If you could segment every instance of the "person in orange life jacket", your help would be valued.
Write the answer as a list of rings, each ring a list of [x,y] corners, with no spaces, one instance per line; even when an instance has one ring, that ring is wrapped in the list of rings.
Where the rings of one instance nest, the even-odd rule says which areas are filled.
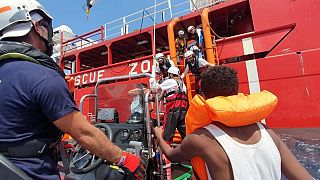
[[[159,98],[160,99],[166,98],[166,104],[164,116],[163,128],[164,130],[163,137],[169,144],[172,140],[176,129],[178,130],[182,138],[184,138],[186,134],[185,125],[185,121],[184,121],[186,113],[188,106],[188,100],[186,94],[186,88],[183,82],[178,75],[180,75],[178,67],[170,67],[168,71],[169,78],[160,84],[159,87],[161,91]]]
[[[166,79],[167,79],[168,75],[168,69],[171,67],[175,66],[174,62],[171,60],[165,57],[163,53],[157,53],[156,56],[157,66],[155,70],[157,74],[161,76],[162,77],[161,80],[162,81]]]
[[[195,75],[196,87],[196,93],[200,94],[201,92],[200,88],[201,74],[207,67],[211,67],[215,65],[206,61],[205,59],[201,58],[197,58],[193,52],[194,51],[187,51],[184,55],[186,67],[184,72],[181,75],[182,80],[187,74],[189,71],[189,70]]]
[[[272,130],[259,122],[257,123],[236,127],[230,127],[218,122],[218,118],[207,125],[194,131],[186,136],[181,145],[172,150],[162,138],[162,128],[155,128],[155,135],[158,139],[162,151],[171,162],[181,162],[199,157],[206,163],[206,168],[195,171],[195,176],[199,179],[233,179],[246,180],[250,179],[259,180],[265,179],[272,180],[277,180],[281,179],[281,172],[289,179],[313,179],[310,175],[297,160],[284,143]],[[206,111],[212,111],[213,114],[219,113],[225,105],[219,106],[218,110],[213,109],[217,103],[227,102],[230,106],[229,112],[237,113],[237,103],[234,99],[238,96],[238,89],[239,85],[236,70],[225,66],[215,66],[207,69],[202,75],[202,80],[201,87],[203,91]],[[250,117],[254,119],[256,114],[252,112]],[[245,104],[239,104],[243,109]],[[204,173],[205,176],[197,176]],[[257,114],[256,107],[253,107]],[[244,96],[245,100],[249,98]],[[220,100],[226,99],[225,102]],[[254,106],[255,102],[250,105]]]
[[[185,54],[186,48],[186,44],[187,46],[186,40],[184,36],[184,34],[185,34],[183,30],[181,30],[178,32],[178,36],[175,41],[175,45],[177,52],[177,63],[180,64],[180,60],[182,56],[183,57],[184,52]]]
[[[92,153],[112,163],[116,164],[132,174],[139,174],[140,170],[144,173],[142,161],[136,156],[123,151],[109,140],[104,133],[88,122],[86,118],[78,109],[64,79],[65,74],[50,57],[52,54],[52,18],[40,3],[34,0],[0,0],[0,7],[0,76],[1,78],[0,89],[1,94],[0,99],[0,153],[4,154],[7,158],[33,179],[61,179],[57,167],[57,155],[55,152],[55,146],[64,132],[70,135],[85,148]]]

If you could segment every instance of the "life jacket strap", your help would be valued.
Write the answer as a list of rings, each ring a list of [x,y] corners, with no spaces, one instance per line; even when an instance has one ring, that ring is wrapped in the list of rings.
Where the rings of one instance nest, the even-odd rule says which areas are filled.
[[[38,64],[40,63],[31,57],[20,53],[5,53],[7,54],[0,55],[0,62],[1,60],[14,59],[21,59],[27,61],[33,62],[34,63]]]

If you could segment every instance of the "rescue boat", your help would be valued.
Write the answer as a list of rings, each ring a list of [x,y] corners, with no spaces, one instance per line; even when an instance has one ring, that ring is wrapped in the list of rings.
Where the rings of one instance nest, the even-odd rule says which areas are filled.
[[[60,43],[56,47],[57,53],[55,58],[60,67],[68,73],[74,84],[74,98],[83,113],[91,123],[105,123],[110,125],[113,132],[113,142],[123,148],[128,148],[129,141],[142,141],[146,147],[149,142],[143,142],[143,138],[147,132],[138,124],[126,122],[135,120],[139,121],[139,117],[133,117],[130,111],[131,98],[128,97],[128,91],[134,88],[141,83],[149,84],[154,65],[153,58],[157,52],[162,52],[174,61],[176,65],[183,69],[185,64],[177,64],[175,38],[179,30],[187,31],[188,26],[202,27],[205,45],[203,49],[204,56],[210,63],[226,65],[235,68],[238,72],[241,93],[248,94],[256,93],[266,89],[278,97],[278,105],[268,117],[262,121],[277,132],[313,177],[320,180],[320,133],[319,129],[320,125],[320,83],[320,43],[318,36],[318,30],[320,19],[320,1],[314,0],[297,1],[269,0],[201,0],[188,1],[166,0],[140,11],[107,23],[92,31],[76,36],[61,29],[56,31],[55,40]],[[195,94],[195,83],[192,75],[188,75],[186,79],[188,98],[192,99]],[[161,115],[161,105],[157,110],[156,119]],[[175,179],[187,179],[188,175],[181,175]]]

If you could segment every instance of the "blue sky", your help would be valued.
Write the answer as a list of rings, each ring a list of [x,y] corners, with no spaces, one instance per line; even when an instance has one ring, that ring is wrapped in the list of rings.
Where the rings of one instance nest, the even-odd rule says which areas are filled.
[[[74,33],[80,35],[98,28],[102,25],[113,20],[138,11],[153,5],[154,0],[98,0],[94,7],[91,10],[91,12],[87,20],[87,18],[84,9],[87,0],[38,0],[49,12],[54,18],[53,23],[53,28],[64,24],[68,26],[72,29]],[[157,1],[160,2],[160,0]]]

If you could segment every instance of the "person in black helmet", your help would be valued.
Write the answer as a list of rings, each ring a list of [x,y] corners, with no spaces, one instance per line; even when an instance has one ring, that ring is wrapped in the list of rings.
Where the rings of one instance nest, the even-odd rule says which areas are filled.
[[[34,0],[0,0],[0,90],[1,94],[0,97],[0,153],[4,155],[17,166],[33,179],[60,179],[59,173],[57,169],[57,156],[55,152],[55,147],[63,132],[71,135],[75,140],[92,153],[108,161],[116,164],[126,171],[136,175],[143,175],[144,170],[141,161],[137,156],[125,152],[110,142],[103,132],[91,125],[79,111],[76,105],[64,79],[65,74],[54,62],[50,57],[52,54],[52,18],[42,6],[41,4]]]

